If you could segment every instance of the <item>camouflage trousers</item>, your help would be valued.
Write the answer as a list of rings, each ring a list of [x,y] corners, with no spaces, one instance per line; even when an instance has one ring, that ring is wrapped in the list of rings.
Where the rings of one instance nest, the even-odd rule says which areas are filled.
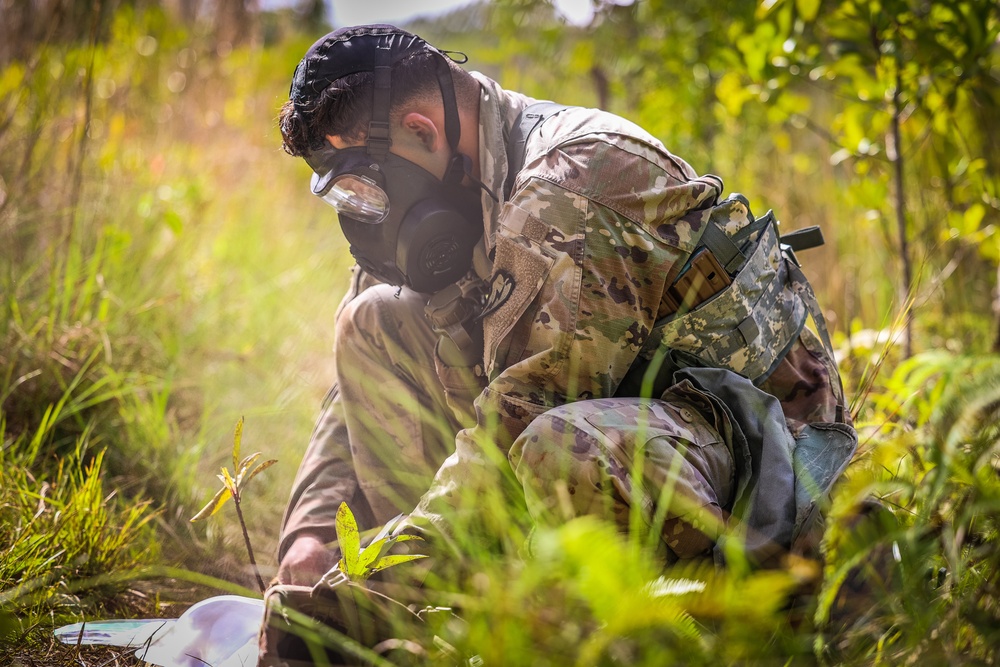
[[[473,424],[472,404],[483,385],[470,369],[444,367],[434,354],[436,339],[424,316],[424,297],[407,290],[378,284],[363,291],[345,305],[337,318],[335,352],[337,383],[318,422],[297,477],[283,527],[279,559],[298,530],[310,529],[333,537],[334,517],[341,501],[347,501],[365,530],[413,508],[430,484],[437,469],[453,449],[457,431]],[[679,558],[708,554],[731,505],[735,487],[733,457],[720,433],[724,425],[709,401],[690,386],[676,385],[660,399],[608,398],[581,401],[554,408],[532,421],[515,442],[508,459],[525,491],[529,509],[537,521],[561,520],[574,515],[598,514],[627,527],[630,506],[638,504],[645,519],[651,520],[660,506],[664,543]]]
[[[717,536],[722,532],[734,498],[736,485],[733,455],[721,434],[726,417],[715,413],[711,401],[685,381],[668,389],[659,400],[620,398],[586,400],[554,408],[532,421],[513,445],[509,459],[525,491],[529,509],[536,521],[552,522],[581,515],[596,515],[612,520],[625,530],[630,524],[630,513],[637,510],[645,525],[656,523],[669,557],[682,559],[710,555]]]

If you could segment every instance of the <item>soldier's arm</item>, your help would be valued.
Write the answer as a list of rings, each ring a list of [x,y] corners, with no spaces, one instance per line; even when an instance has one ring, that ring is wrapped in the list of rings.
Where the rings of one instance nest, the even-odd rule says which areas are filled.
[[[357,477],[352,460],[338,387],[334,383],[323,403],[323,408],[299,467],[285,511],[279,536],[278,554],[279,566],[285,568],[285,558],[293,544],[301,536],[308,536],[311,542],[329,543],[336,538],[335,527],[336,512],[341,502],[347,502],[361,520],[366,520],[367,505],[360,493]],[[352,277],[346,293],[334,315],[334,323],[346,305],[365,289],[378,282],[355,266],[352,270]]]
[[[347,502],[354,510],[359,504],[353,500],[358,493],[359,487],[351,456],[338,390],[335,385],[331,390],[321,415],[316,425],[296,476],[285,513],[279,538],[278,557],[280,563],[299,534],[307,534],[324,542],[330,542],[336,539],[335,522],[337,510],[341,502]]]

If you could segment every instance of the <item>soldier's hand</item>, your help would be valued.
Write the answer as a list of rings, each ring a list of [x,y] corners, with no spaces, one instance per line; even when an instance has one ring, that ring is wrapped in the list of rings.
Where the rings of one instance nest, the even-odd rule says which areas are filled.
[[[286,552],[279,566],[277,577],[282,584],[289,584],[311,586],[316,584],[323,575],[333,567],[337,560],[336,554],[328,548],[321,539],[309,533],[301,533],[293,542]]]

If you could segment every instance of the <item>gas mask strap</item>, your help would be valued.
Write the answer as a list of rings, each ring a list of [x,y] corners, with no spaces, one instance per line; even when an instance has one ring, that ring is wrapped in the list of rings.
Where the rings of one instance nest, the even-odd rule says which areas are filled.
[[[499,199],[485,183],[474,176],[472,169],[472,161],[470,157],[463,153],[457,153],[452,156],[442,182],[460,185],[464,177],[468,177],[470,181],[487,194],[494,202],[499,203]]]
[[[392,35],[382,37],[375,50],[373,71],[374,79],[372,118],[369,124],[368,135],[366,144],[368,153],[378,160],[384,159],[388,152],[391,144],[390,137],[389,112],[390,107]]]
[[[438,51],[434,50],[438,56],[436,71],[444,109],[446,138],[452,151],[456,150],[460,139],[461,129],[454,84],[447,57]]]

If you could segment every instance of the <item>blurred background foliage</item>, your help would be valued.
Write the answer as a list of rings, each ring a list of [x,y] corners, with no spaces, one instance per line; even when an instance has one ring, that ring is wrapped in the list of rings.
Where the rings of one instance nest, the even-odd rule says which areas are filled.
[[[1000,9],[994,0],[731,0],[700,2],[594,0],[591,21],[569,25],[546,0],[495,0],[408,24],[435,45],[469,54],[469,65],[530,96],[610,109],[643,125],[701,172],[715,172],[762,211],[773,207],[786,230],[819,224],[828,244],[801,257],[826,310],[865,443],[835,500],[828,538],[830,557],[820,576],[800,564],[777,574],[674,572],[675,580],[708,582],[704,588],[675,588],[654,623],[593,597],[589,576],[636,599],[656,565],[595,524],[577,522],[541,537],[539,557],[526,563],[487,561],[467,585],[469,622],[449,640],[470,655],[498,636],[491,661],[526,664],[607,663],[656,664],[668,648],[690,664],[796,655],[822,661],[992,664],[999,643],[997,418],[1000,338],[996,292],[1000,244]],[[265,12],[250,0],[0,0],[0,648],[0,658],[16,650],[35,625],[101,614],[165,611],[141,585],[77,587],[72,583],[150,563],[174,564],[248,584],[238,525],[186,523],[215,487],[210,473],[226,460],[232,424],[246,416],[245,446],[279,460],[246,503],[256,550],[272,574],[276,530],[291,481],[329,378],[332,314],[346,286],[350,256],[328,209],[306,193],[308,168],[282,154],[274,120],[298,57],[330,25],[322,1],[301,0]],[[807,582],[817,593],[808,612],[789,610],[786,593]],[[597,574],[587,574],[595,541],[608,545]],[[857,506],[873,495],[888,509],[859,515]],[[746,606],[746,591],[772,591],[759,606]],[[852,594],[869,602],[852,610]]]

